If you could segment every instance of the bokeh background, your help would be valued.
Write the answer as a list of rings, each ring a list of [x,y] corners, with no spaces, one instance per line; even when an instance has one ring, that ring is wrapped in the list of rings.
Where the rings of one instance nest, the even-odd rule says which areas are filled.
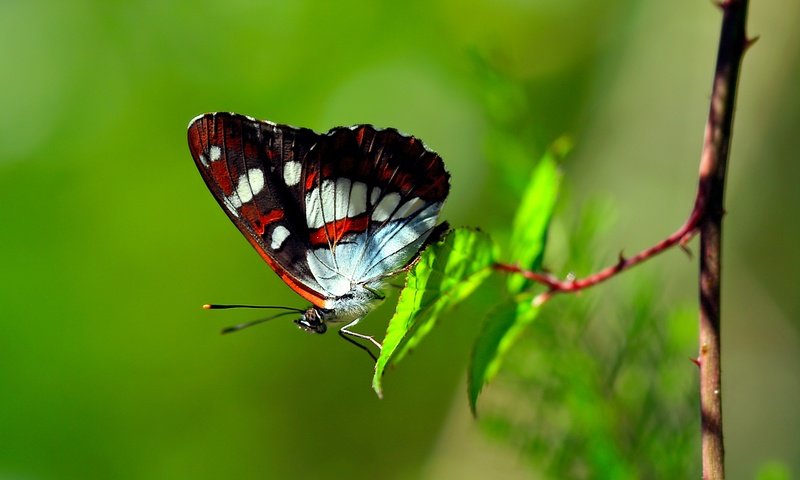
[[[185,128],[190,118],[207,111],[232,111],[323,131],[338,124],[371,123],[413,133],[443,156],[452,175],[453,190],[444,215],[452,224],[480,226],[502,240],[507,234],[520,185],[547,143],[567,132],[577,145],[564,166],[566,188],[559,214],[567,218],[589,202],[601,202],[608,214],[590,253],[596,267],[613,261],[619,248],[631,253],[667,235],[682,222],[692,203],[720,19],[711,1],[455,0],[389,2],[323,1],[199,1],[1,0],[0,5],[0,367],[0,479],[141,478],[536,478],[540,468],[510,443],[491,436],[468,414],[464,376],[471,343],[492,299],[484,294],[447,317],[426,343],[385,378],[386,399],[378,400],[370,388],[371,368],[367,357],[332,335],[306,336],[286,319],[223,338],[219,328],[256,317],[258,312],[203,312],[199,306],[210,301],[305,306],[249,248],[207,192],[187,150]],[[762,37],[744,61],[728,183],[724,281],[724,403],[728,472],[731,479],[800,474],[800,302],[797,291],[800,190],[800,107],[797,2],[762,0],[751,5],[749,32]],[[676,250],[641,267],[641,274],[653,280],[650,299],[664,309],[693,307],[697,264]],[[697,350],[692,336],[664,361],[685,363],[685,382],[697,375],[687,360]],[[624,278],[586,295],[624,299]],[[365,328],[380,334],[392,305],[372,314]],[[685,477],[698,475],[696,458],[688,458]],[[568,239],[571,226],[564,224],[553,232]],[[602,479],[603,471],[569,473]],[[682,427],[692,437],[698,425],[690,422]]]

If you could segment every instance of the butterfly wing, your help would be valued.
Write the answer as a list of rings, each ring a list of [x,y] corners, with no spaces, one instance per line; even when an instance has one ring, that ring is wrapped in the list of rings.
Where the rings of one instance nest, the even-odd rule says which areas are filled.
[[[305,259],[308,248],[308,231],[303,213],[303,161],[320,137],[311,130],[288,127],[260,121],[237,114],[213,113],[197,117],[190,124],[188,130],[189,147],[196,164],[207,186],[229,217],[261,256],[288,285],[316,306],[324,307],[326,300]]]
[[[439,156],[428,150],[417,138],[405,136],[393,129],[378,130],[368,125],[333,129],[324,136],[312,131],[260,121],[237,114],[215,113],[197,117],[189,126],[189,145],[196,164],[212,193],[234,223],[267,262],[289,286],[318,307],[331,308],[334,300],[347,295],[356,284],[365,284],[393,273],[407,265],[417,253],[435,226],[439,211],[449,191],[449,177]]]
[[[306,169],[305,188],[305,215],[310,232],[311,249],[307,254],[307,263],[318,282],[333,296],[340,296],[350,290],[352,284],[365,284],[391,274],[404,267],[413,259],[435,226],[439,211],[449,191],[449,176],[440,157],[428,149],[417,138],[405,136],[393,129],[378,130],[367,124],[353,127],[332,129],[309,153]]]

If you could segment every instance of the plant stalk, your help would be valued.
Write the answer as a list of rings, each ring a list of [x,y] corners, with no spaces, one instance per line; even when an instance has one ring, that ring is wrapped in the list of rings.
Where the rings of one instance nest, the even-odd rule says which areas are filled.
[[[697,201],[705,203],[696,207],[705,212],[699,224],[700,242],[700,255],[699,296],[700,304],[699,327],[699,353],[697,361],[700,369],[700,390],[702,458],[702,477],[706,480],[724,480],[724,455],[721,378],[721,294],[722,222],[724,214],[724,190],[739,74],[743,53],[753,43],[746,36],[746,21],[748,0],[728,0],[719,4],[723,12],[722,25],[710,106],[701,158]]]

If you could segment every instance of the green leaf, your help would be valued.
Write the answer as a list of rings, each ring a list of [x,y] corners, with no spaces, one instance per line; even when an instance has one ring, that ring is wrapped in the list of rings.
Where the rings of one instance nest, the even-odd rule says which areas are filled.
[[[427,248],[407,276],[405,287],[400,294],[396,311],[388,326],[381,353],[376,363],[373,381],[373,388],[380,398],[382,394],[381,380],[385,369],[390,361],[395,364],[422,339],[433,327],[440,313],[447,308],[460,302],[470,295],[492,271],[492,266],[496,258],[496,248],[490,237],[483,232],[461,228],[450,231],[444,240]]]
[[[511,257],[516,264],[525,269],[538,270],[541,266],[549,227],[556,201],[561,180],[558,163],[572,148],[571,141],[566,137],[561,137],[553,143],[533,171],[515,216],[511,238]],[[520,275],[513,275],[508,278],[508,289],[513,294],[521,292],[529,285],[529,281]]]
[[[500,367],[504,356],[519,336],[526,326],[534,320],[539,312],[539,308],[532,305],[530,296],[526,296],[522,301],[516,302],[512,301],[504,303],[493,310],[485,321],[481,332],[474,346],[468,374],[468,392],[470,404],[473,415],[476,413],[477,399],[483,387],[494,378]]]

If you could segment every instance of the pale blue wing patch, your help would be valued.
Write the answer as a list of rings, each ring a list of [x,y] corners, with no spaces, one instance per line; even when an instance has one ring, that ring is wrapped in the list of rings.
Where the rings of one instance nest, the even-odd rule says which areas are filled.
[[[324,291],[325,296],[329,298],[342,296],[351,290],[352,282],[337,268],[335,259],[331,251],[326,247],[307,251],[306,258],[312,274]],[[345,245],[340,245],[337,250],[341,249]]]
[[[436,224],[442,203],[434,203],[422,208],[426,203],[417,198],[412,198],[400,206],[393,218],[372,233],[363,248],[363,259],[357,263],[352,277],[356,283],[363,283],[392,273],[406,266],[409,261],[414,257]],[[405,211],[412,212],[402,216],[397,214]]]

